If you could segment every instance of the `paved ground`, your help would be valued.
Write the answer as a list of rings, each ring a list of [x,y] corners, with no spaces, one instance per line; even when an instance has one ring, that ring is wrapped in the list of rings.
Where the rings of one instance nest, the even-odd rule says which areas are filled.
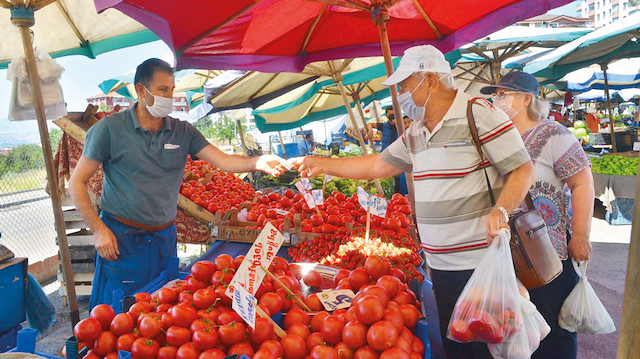
[[[590,282],[601,300],[614,320],[617,328],[619,328],[622,309],[622,302],[631,226],[610,226],[602,219],[603,213],[599,210],[592,222],[592,238],[594,249],[593,259],[589,262],[588,277]],[[57,309],[58,320],[37,343],[37,351],[52,355],[57,355],[64,342],[72,333],[68,311],[68,307],[61,306],[61,299],[57,292],[58,285],[54,283],[44,288]],[[607,335],[579,335],[579,350],[578,359],[593,359],[614,358],[617,349],[618,331]],[[80,297],[79,304],[82,318],[87,318],[88,297]]]

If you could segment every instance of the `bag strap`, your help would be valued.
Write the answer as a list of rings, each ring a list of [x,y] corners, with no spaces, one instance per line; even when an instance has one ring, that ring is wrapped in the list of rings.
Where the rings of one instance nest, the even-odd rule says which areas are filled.
[[[481,161],[481,165],[485,162],[485,158],[482,151],[481,144],[478,133],[477,128],[473,114],[472,107],[473,103],[480,98],[479,97],[475,97],[468,101],[467,112],[467,118],[471,135],[473,139],[476,149],[480,157]],[[483,170],[485,175],[486,180],[489,194],[492,206],[495,206],[496,202],[495,198],[488,175],[485,166],[483,166]],[[534,208],[532,199],[528,191],[525,197],[525,203],[528,209],[532,209]]]

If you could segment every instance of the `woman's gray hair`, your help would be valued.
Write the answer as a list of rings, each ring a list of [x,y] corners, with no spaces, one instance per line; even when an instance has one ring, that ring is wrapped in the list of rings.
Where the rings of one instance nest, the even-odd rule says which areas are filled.
[[[550,110],[550,103],[547,101],[541,100],[531,93],[532,99],[528,107],[528,113],[531,119],[539,121],[541,120],[545,120],[548,118]]]
[[[451,73],[431,72],[435,74],[437,78],[440,83],[445,89],[454,90],[456,89],[455,82],[453,77]],[[418,76],[422,79],[425,78],[428,72],[422,71],[421,72],[417,72],[413,74],[417,76]]]

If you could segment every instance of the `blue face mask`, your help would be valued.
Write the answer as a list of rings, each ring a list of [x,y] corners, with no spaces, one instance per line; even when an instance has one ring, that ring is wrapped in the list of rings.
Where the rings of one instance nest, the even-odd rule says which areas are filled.
[[[413,99],[412,95],[421,85],[424,81],[425,78],[423,78],[413,91],[403,93],[398,96],[398,100],[401,106],[403,112],[410,118],[415,121],[423,121],[425,114],[426,110],[426,106],[432,94],[430,94],[422,107],[418,106]]]

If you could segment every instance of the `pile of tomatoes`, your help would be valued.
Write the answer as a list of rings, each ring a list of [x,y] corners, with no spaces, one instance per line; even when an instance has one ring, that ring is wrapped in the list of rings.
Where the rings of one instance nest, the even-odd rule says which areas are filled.
[[[235,354],[257,359],[266,358],[420,358],[424,350],[423,343],[411,333],[420,316],[419,305],[414,294],[407,287],[404,274],[378,257],[370,257],[364,266],[351,271],[342,268],[335,273],[334,282],[337,289],[350,289],[357,293],[349,309],[326,312],[316,294],[302,295],[300,281],[312,287],[317,287],[322,280],[317,272],[310,270],[302,279],[300,269],[276,256],[269,269],[287,288],[314,312],[307,312],[270,278],[266,277],[255,295],[261,308],[270,316],[283,311],[286,335],[281,338],[277,336],[269,319],[256,317],[255,330],[247,325],[231,307],[231,301],[224,293],[244,256],[233,257],[224,254],[217,257],[214,262],[202,261],[193,264],[190,276],[158,291],[152,296],[147,293],[136,293],[136,301],[126,313],[115,314],[111,307],[104,305],[94,307],[88,318],[81,321],[74,327],[74,334],[79,342],[79,348],[90,347],[84,359],[115,359],[119,350],[130,351],[133,359],[213,359]]]
[[[393,268],[398,268],[410,279],[424,280],[424,276],[415,268],[423,263],[421,256],[417,253],[420,249],[420,245],[408,237],[397,239],[390,238],[376,230],[372,230],[368,239],[363,236],[363,229],[359,229],[351,234],[324,234],[313,238],[309,238],[288,249],[289,256],[296,262],[313,262],[352,270],[363,265],[369,256],[380,256],[390,263]]]
[[[180,187],[180,193],[201,207],[212,213],[219,212],[223,213],[230,209],[236,209],[243,203],[252,200],[255,195],[255,191],[250,184],[244,182],[234,175],[220,170],[207,162],[200,160],[194,161],[189,157],[185,166],[185,173],[183,182]]]

